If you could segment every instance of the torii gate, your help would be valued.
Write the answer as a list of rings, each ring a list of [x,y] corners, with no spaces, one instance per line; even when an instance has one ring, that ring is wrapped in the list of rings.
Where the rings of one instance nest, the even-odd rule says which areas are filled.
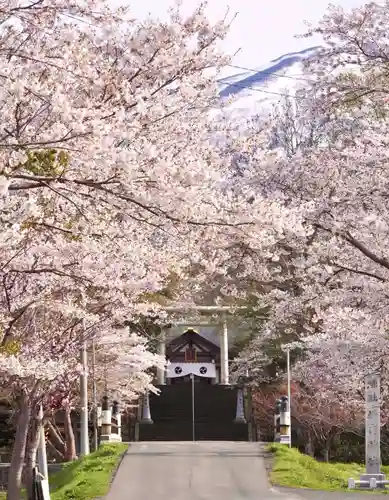
[[[220,383],[223,385],[229,385],[229,364],[228,353],[229,349],[228,332],[228,326],[227,315],[232,313],[237,310],[246,309],[245,307],[217,306],[205,306],[189,305],[185,304],[181,305],[177,305],[165,307],[164,310],[168,315],[181,315],[181,318],[171,322],[176,326],[184,325],[188,326],[192,324],[208,326],[219,326],[220,344]],[[159,344],[159,355],[166,356],[166,340],[168,336],[167,332],[170,328],[165,328],[164,334]],[[162,385],[165,383],[165,370],[159,369],[157,375],[157,384]],[[198,316],[205,315],[217,315],[221,316],[221,320],[213,319],[213,321],[201,319],[199,321]],[[187,317],[189,313],[189,320],[183,321],[182,316]],[[197,316],[195,320],[192,319],[195,314]]]

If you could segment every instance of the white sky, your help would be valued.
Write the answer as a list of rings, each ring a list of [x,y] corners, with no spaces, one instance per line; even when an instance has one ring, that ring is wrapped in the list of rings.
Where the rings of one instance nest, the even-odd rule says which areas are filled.
[[[209,16],[213,21],[223,18],[228,7],[230,7],[230,16],[237,13],[237,17],[233,23],[228,37],[224,44],[224,50],[231,55],[240,49],[234,60],[235,64],[252,68],[260,66],[286,53],[301,50],[307,47],[319,44],[321,40],[305,39],[296,39],[294,35],[306,32],[304,21],[317,22],[325,12],[330,0],[208,0],[208,10]],[[164,18],[168,8],[174,4],[174,0],[116,0],[115,3],[124,2],[132,7],[132,12],[136,17],[143,18],[150,13],[156,17]],[[346,9],[360,6],[368,1],[359,0],[333,0],[332,3],[340,5]],[[189,12],[199,4],[199,0],[182,0],[185,13]],[[232,69],[229,73],[240,72]]]

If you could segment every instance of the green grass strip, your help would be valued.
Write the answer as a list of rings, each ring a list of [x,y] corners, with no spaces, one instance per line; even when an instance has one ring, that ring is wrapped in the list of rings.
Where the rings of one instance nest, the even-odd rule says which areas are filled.
[[[63,467],[61,471],[51,475],[49,480],[51,495],[51,500],[92,500],[99,497],[104,497],[108,492],[113,474],[122,456],[129,446],[122,443],[108,443],[100,446],[98,450],[73,462],[66,463]],[[5,493],[0,493],[0,500],[5,500],[6,496]]]
[[[267,447],[267,451],[273,453],[274,460],[270,480],[272,484],[286,487],[297,488],[303,488],[327,491],[346,491],[349,478],[359,479],[360,475],[365,469],[364,465],[353,463],[330,463],[320,462],[307,455],[300,453],[297,449],[278,444],[272,444]],[[383,466],[382,471],[387,475],[389,472],[389,466]],[[360,490],[347,490],[350,491],[362,491]],[[376,494],[380,490],[375,490]]]

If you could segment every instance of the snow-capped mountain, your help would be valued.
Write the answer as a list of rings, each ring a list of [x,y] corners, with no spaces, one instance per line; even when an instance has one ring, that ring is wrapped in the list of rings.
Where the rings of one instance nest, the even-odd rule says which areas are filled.
[[[297,52],[289,53],[283,55],[260,68],[256,68],[245,70],[227,77],[219,80],[220,88],[220,98],[227,99],[233,98],[233,102],[228,107],[228,112],[233,118],[246,117],[263,113],[269,106],[280,100],[283,95],[293,95],[296,89],[308,84],[307,74],[303,74],[303,61],[313,56],[319,48],[317,45]]]

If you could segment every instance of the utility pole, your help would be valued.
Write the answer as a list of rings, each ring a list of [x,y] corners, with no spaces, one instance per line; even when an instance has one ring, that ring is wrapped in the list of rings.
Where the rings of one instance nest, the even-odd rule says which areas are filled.
[[[48,466],[47,461],[46,444],[44,426],[44,415],[42,405],[40,405],[39,410],[39,420],[41,424],[39,432],[39,440],[37,452],[37,458],[39,471],[42,476],[44,476],[44,480],[48,480]]]
[[[96,356],[95,353],[95,342],[96,341],[92,340],[92,382],[93,402],[94,434],[93,439],[94,437],[94,451],[96,451],[98,447],[98,426],[97,403],[97,393],[95,373]]]
[[[89,447],[89,439],[88,416],[88,376],[87,372],[88,368],[87,363],[87,344],[85,340],[84,341],[81,350],[81,358],[82,372],[80,378],[80,404],[81,408],[80,421],[80,455],[89,455],[90,452]],[[84,320],[82,324],[84,331]]]
[[[290,420],[291,418],[291,379],[290,358],[290,349],[288,345],[286,349],[287,361],[287,386],[289,410],[290,414]],[[291,447],[291,419],[290,422],[290,434],[289,447]]]

